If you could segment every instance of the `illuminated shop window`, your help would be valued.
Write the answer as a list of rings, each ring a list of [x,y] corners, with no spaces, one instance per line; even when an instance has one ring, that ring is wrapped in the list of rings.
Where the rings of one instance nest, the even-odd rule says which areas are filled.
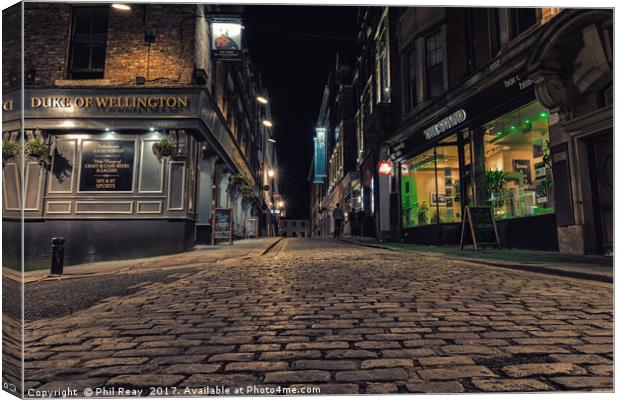
[[[461,207],[460,180],[458,158],[458,148],[456,144],[456,136],[453,135],[443,141],[437,146],[401,164],[401,194],[403,227],[409,227],[428,224],[461,222]]]
[[[508,218],[553,213],[553,184],[549,151],[548,111],[535,101],[529,104],[502,116],[484,125],[484,149],[487,196],[487,203],[495,208],[496,218]]]

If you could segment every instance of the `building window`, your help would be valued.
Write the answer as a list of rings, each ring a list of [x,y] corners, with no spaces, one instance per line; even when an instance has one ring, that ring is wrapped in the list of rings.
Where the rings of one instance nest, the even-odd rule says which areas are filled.
[[[498,219],[553,213],[553,186],[549,145],[548,111],[536,101],[513,111],[483,125],[484,139],[484,157],[487,204],[493,206]]]
[[[376,43],[376,63],[377,91],[376,102],[390,102],[390,76],[388,35],[384,20],[381,31]]]
[[[301,227],[305,227],[305,221],[301,221],[301,223],[300,221]]]
[[[412,47],[405,55],[405,69],[406,79],[405,100],[406,110],[408,111],[412,110],[415,106],[417,102],[416,66],[415,57],[415,49],[416,48]]]
[[[104,75],[108,22],[108,15],[109,7],[75,7],[73,10],[73,18],[69,62],[69,79],[102,79]]]
[[[403,227],[409,227],[428,224],[461,222],[461,200],[460,179],[458,155],[458,147],[455,143],[457,135],[453,135],[435,147],[401,164],[401,196]]]
[[[537,17],[535,8],[514,8],[510,9],[511,31],[511,39],[517,36],[525,31],[530,27],[536,23]]]
[[[296,227],[296,221],[292,221],[291,225],[292,223],[292,227]]]
[[[434,98],[439,96],[444,92],[443,71],[443,47],[441,35],[441,31],[438,31],[426,38],[426,53],[427,87],[427,98]]]
[[[491,57],[495,57],[498,54],[501,47],[500,33],[499,16],[499,12],[497,8],[489,8],[488,11],[489,42],[490,49],[490,53]]]

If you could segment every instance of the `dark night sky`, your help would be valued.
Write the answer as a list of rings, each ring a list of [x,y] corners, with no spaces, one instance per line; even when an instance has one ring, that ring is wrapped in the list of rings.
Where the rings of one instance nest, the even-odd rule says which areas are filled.
[[[349,59],[355,54],[357,29],[357,7],[329,6],[246,6],[244,15],[245,37],[252,61],[260,69],[269,92],[279,163],[279,174],[280,190],[286,203],[287,218],[307,218],[309,190],[307,178],[313,150],[313,136],[325,86],[329,72],[335,67],[336,52]]]

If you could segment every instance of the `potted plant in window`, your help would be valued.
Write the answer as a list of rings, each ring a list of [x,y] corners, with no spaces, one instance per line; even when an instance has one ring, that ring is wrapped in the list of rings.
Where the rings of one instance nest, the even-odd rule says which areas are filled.
[[[39,135],[29,140],[25,144],[24,151],[26,156],[32,158],[36,159],[43,168],[48,167],[51,163],[50,151],[49,146],[45,144]]]
[[[4,167],[7,161],[19,157],[20,147],[18,143],[9,141],[10,140],[6,139],[2,141],[2,166]]]
[[[153,144],[152,149],[153,153],[157,158],[161,162],[164,158],[168,158],[173,156],[175,151],[175,146],[167,137],[163,137],[159,142]]]
[[[503,198],[503,193],[506,185],[509,179],[508,173],[498,170],[486,170],[486,177],[487,187],[491,197],[491,203],[492,207],[497,208],[501,207],[504,201]]]
[[[417,210],[418,224],[422,225],[423,224],[427,224],[428,222],[428,213],[429,209],[427,203],[426,205],[426,201],[421,203],[417,205]]]

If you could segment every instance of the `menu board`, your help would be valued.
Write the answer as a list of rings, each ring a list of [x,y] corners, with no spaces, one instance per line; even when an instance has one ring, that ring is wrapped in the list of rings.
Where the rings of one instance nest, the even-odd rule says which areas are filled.
[[[81,163],[79,191],[84,192],[131,192],[133,189],[133,175],[135,147],[135,142],[132,140],[83,140],[81,148]]]
[[[513,171],[522,173],[524,178],[524,183],[530,185],[532,182],[531,177],[530,160],[525,160],[513,159],[512,162]]]
[[[254,217],[252,217],[247,219],[246,226],[246,238],[253,237],[258,237],[258,219]]]
[[[229,240],[230,244],[232,244],[232,209],[228,208],[216,208],[213,213],[212,230],[213,228],[212,237],[212,243],[219,239],[224,239]]]
[[[461,236],[461,242],[460,247],[463,248],[467,239],[467,233],[470,232],[474,247],[477,251],[479,247],[493,246],[501,248],[499,241],[492,207],[484,206],[467,206],[463,221]],[[469,230],[465,227],[469,225]]]

